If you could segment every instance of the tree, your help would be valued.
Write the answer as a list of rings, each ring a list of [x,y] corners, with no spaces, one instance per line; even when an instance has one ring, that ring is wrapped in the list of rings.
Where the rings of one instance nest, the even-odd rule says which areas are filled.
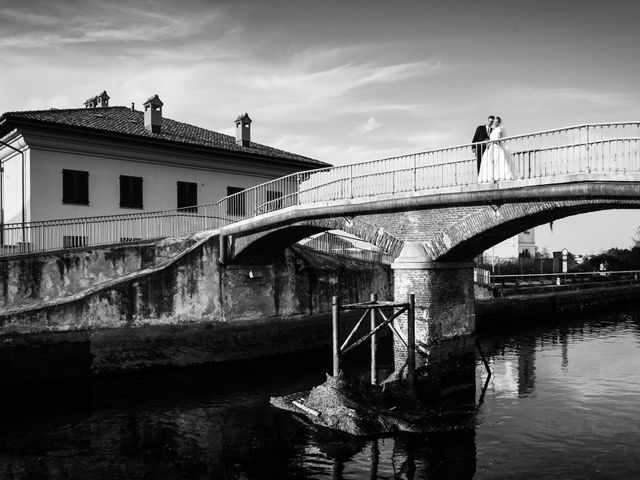
[[[536,258],[543,258],[543,259],[547,258],[551,258],[551,255],[547,247],[543,247],[541,250],[537,251],[536,252]]]
[[[632,238],[632,243],[631,247],[632,249],[638,247],[640,247],[640,227],[638,227],[635,232],[634,236]]]

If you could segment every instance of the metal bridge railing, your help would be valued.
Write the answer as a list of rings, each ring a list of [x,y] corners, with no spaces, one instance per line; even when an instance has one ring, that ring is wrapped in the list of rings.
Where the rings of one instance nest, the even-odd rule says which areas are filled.
[[[354,240],[362,242],[362,240],[330,232],[326,232],[316,237],[298,242],[300,244],[318,251],[346,256],[351,258],[390,265],[395,260],[393,256],[380,250],[375,250],[358,247],[352,243]]]
[[[191,233],[202,230],[213,229],[259,215],[296,205],[411,192],[426,194],[450,187],[463,187],[478,183],[476,160],[471,144],[457,146],[365,162],[296,173],[258,185],[222,199],[217,203],[161,212],[69,219],[6,225],[0,229],[0,256],[26,252],[54,250],[66,247],[100,245],[136,239],[148,239]],[[508,150],[515,171],[513,178],[505,178],[497,171],[490,177],[498,183],[521,179],[537,179],[555,181],[563,175],[596,173],[601,174],[640,173],[640,122],[585,125],[509,137],[485,144],[497,143]]]
[[[100,245],[125,243],[142,240],[162,238],[201,231],[218,227],[221,223],[214,206],[206,205],[195,208],[189,208],[138,214],[87,217],[5,225],[1,233],[0,256]]]
[[[524,286],[532,286],[556,284],[558,279],[563,283],[578,283],[592,281],[640,280],[640,270],[621,270],[619,271],[598,271],[557,273],[529,274],[490,275],[489,284],[507,286],[511,285]]]

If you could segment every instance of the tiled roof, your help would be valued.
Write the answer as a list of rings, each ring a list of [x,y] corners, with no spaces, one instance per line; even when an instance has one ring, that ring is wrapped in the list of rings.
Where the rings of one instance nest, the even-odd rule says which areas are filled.
[[[257,155],[303,163],[312,168],[317,168],[329,165],[323,162],[264,145],[252,142],[246,147],[237,145],[234,137],[166,118],[162,118],[162,133],[158,134],[148,131],[144,125],[144,113],[125,107],[106,107],[102,108],[60,109],[14,112],[7,112],[0,117],[0,126],[3,119],[8,123],[17,122],[25,122],[53,126],[68,127],[99,132],[106,134],[118,134],[142,138],[148,140],[156,140],[160,143],[173,142],[189,146],[211,148],[252,155]]]

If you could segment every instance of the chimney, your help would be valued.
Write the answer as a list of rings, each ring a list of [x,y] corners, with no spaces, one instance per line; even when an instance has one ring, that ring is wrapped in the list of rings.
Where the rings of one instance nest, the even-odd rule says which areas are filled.
[[[162,119],[162,110],[163,102],[159,98],[157,94],[151,97],[143,104],[144,110],[144,125],[147,130],[153,133],[161,133]]]
[[[105,89],[101,94],[96,97],[96,107],[108,107],[108,103],[110,98],[107,93]]]
[[[248,112],[243,114],[239,115],[235,121],[236,127],[236,145],[246,147],[250,146],[250,132],[251,128],[250,125],[252,121],[248,115]]]
[[[110,98],[105,89],[101,94],[88,99],[84,102],[85,108],[97,108],[108,107],[108,103]]]

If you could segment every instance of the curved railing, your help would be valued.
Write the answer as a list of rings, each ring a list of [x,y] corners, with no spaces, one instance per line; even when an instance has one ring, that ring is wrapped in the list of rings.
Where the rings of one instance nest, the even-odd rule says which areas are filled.
[[[362,240],[352,237],[333,232],[324,232],[313,237],[302,240],[297,244],[311,248],[318,251],[339,255],[361,260],[390,265],[394,259],[393,255],[376,247],[370,248],[363,248],[357,245],[357,242],[364,242]]]
[[[220,227],[266,213],[297,205],[415,192],[424,195],[448,188],[478,185],[477,161],[473,148],[482,149],[494,141],[477,144],[468,144],[370,161],[295,173],[250,188],[222,199],[216,203],[182,209],[137,214],[91,217],[5,225],[0,230],[0,256],[35,251],[116,243],[186,234]],[[584,125],[503,138],[497,142],[509,151],[515,174],[509,179],[499,168],[491,172],[489,184],[534,179],[556,183],[561,176],[595,173],[601,174],[640,173],[640,121]]]
[[[513,178],[506,178],[498,168],[489,176],[497,182],[507,182],[513,180],[554,178],[563,175],[594,173],[606,174],[640,172],[640,122],[594,124],[551,130],[504,138],[496,142],[489,141],[478,144],[468,144],[376,160],[298,173],[270,181],[225,198],[218,202],[221,217],[229,223],[293,205],[411,192],[425,193],[451,187],[462,187],[478,184],[477,160],[472,148],[481,149],[492,143],[498,143],[509,151],[515,172]]]

